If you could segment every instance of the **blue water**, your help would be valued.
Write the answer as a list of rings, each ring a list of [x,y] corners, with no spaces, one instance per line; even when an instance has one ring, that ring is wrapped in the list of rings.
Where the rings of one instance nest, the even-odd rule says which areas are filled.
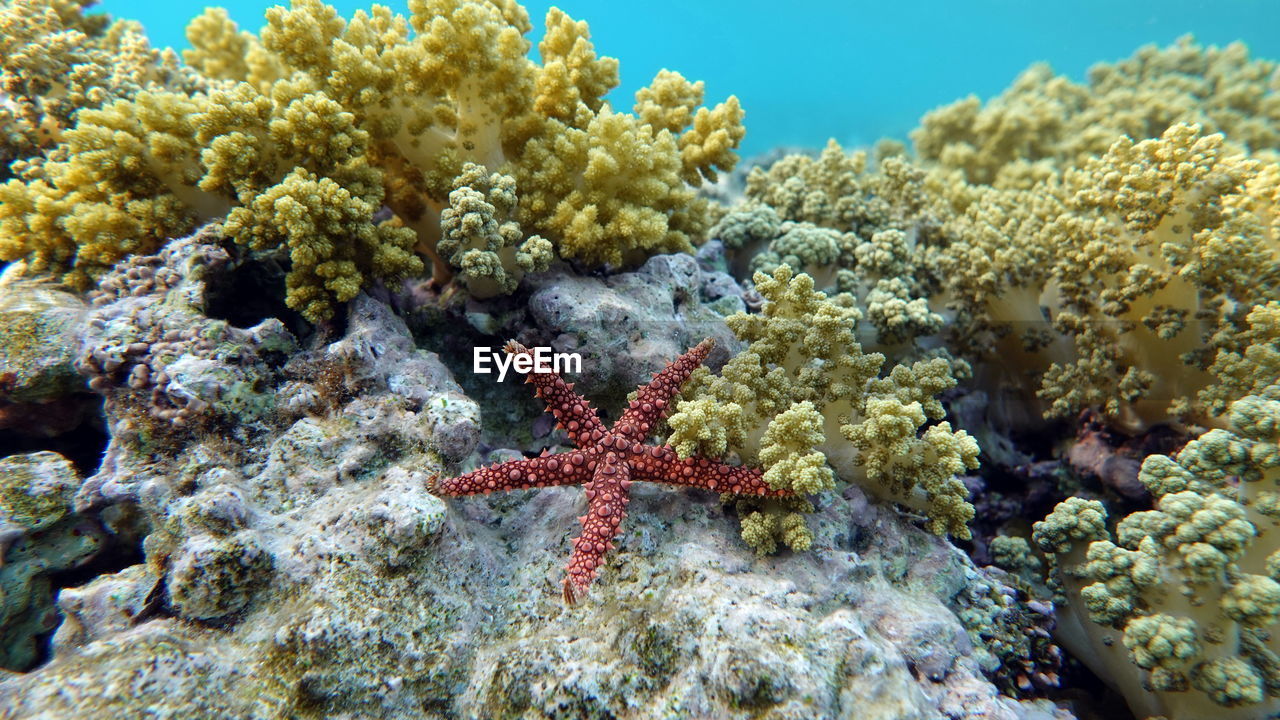
[[[1127,58],[1138,46],[1152,42],[1164,45],[1189,32],[1208,45],[1243,40],[1257,57],[1280,59],[1280,2],[1257,0],[1130,2],[1087,0],[1039,3],[1022,0],[927,0],[899,2],[668,0],[605,3],[598,0],[564,0],[554,3],[575,18],[589,21],[597,51],[621,60],[622,84],[610,97],[616,107],[629,109],[636,91],[664,66],[705,82],[711,103],[736,93],[747,112],[746,157],[779,145],[821,146],[831,136],[846,144],[867,144],[883,136],[903,138],[926,110],[972,93],[984,98],[998,93],[1031,62],[1048,61],[1059,72],[1081,81],[1092,63]],[[142,21],[156,46],[185,47],[184,24],[204,7],[196,2],[147,3],[107,0],[99,8]],[[236,0],[225,5],[242,28],[257,31],[271,0]],[[537,41],[549,2],[528,2]],[[370,3],[339,0],[332,2],[345,17]],[[406,2],[389,3],[398,12],[406,12]]]

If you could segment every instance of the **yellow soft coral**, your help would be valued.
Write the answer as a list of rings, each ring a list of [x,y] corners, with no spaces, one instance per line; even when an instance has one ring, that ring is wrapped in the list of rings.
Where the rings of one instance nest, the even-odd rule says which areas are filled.
[[[190,22],[186,30],[186,37],[192,48],[183,52],[183,60],[208,78],[248,82],[261,92],[269,92],[271,83],[282,78],[286,74],[282,62],[274,55],[266,51],[255,36],[238,28],[223,8],[210,7]]]
[[[699,184],[703,178],[713,182],[717,179],[716,166],[729,170],[736,164],[737,156],[733,152],[746,133],[741,125],[743,114],[737,99],[733,97],[713,110],[699,107],[704,99],[704,82],[691,83],[678,73],[662,69],[649,87],[637,91],[634,110],[637,116],[656,130],[665,130],[678,135],[683,179],[690,184]]]
[[[1274,62],[1251,59],[1244,44],[1236,42],[1222,48],[1198,45],[1187,35],[1168,47],[1144,46],[1127,60],[1091,67],[1087,84],[1075,83],[1041,63],[1022,73],[1006,91],[984,105],[973,96],[928,113],[911,137],[921,159],[963,172],[967,182],[1005,186],[1015,185],[1030,163],[1042,162],[1074,167],[1103,153],[1123,134],[1138,140],[1157,137],[1175,123],[1196,123],[1209,133],[1222,132],[1228,140],[1254,150],[1280,147],[1280,104],[1275,101]]]
[[[942,284],[933,299],[955,311],[958,348],[978,361],[979,379],[996,395],[999,385],[1037,389],[1047,415],[1068,418],[1088,407],[1100,409],[1118,425],[1132,430],[1170,421],[1213,422],[1195,396],[1212,381],[1207,367],[1219,351],[1237,348],[1247,309],[1274,296],[1280,288],[1280,236],[1274,221],[1277,170],[1233,149],[1220,134],[1206,134],[1196,126],[1177,124],[1155,140],[1116,139],[1106,153],[1023,188],[972,187],[952,175],[957,202],[941,212],[943,245],[929,257]],[[1014,401],[1026,405],[1025,394]]]
[[[1068,210],[1050,221],[1037,236],[1054,259],[1048,291],[1054,293],[1058,328],[1074,338],[1080,360],[1051,366],[1041,392],[1055,403],[1051,411],[1066,415],[1086,405],[1071,398],[1082,385],[1111,395],[1104,409],[1131,424],[1194,414],[1194,394],[1210,382],[1204,370],[1214,356],[1215,336],[1240,325],[1235,306],[1249,307],[1274,296],[1280,286],[1280,239],[1255,201],[1267,202],[1253,196],[1250,212],[1231,208],[1263,166],[1226,148],[1221,135],[1205,135],[1196,126],[1174,125],[1158,140],[1116,142],[1107,154],[1064,178]]]
[[[1215,357],[1227,362],[1245,352],[1246,314],[1280,293],[1280,168],[1272,153],[1256,151],[1277,144],[1273,63],[1250,60],[1243,47],[1202,48],[1185,39],[1165,50],[1144,47],[1133,59],[1093,69],[1089,86],[1074,84],[1039,65],[1025,72],[1004,95],[984,105],[972,98],[928,115],[916,135],[917,162],[895,155],[869,166],[866,153],[845,153],[833,141],[818,157],[790,156],[747,176],[747,204],[725,216],[713,233],[724,241],[735,268],[771,269],[781,264],[813,274],[822,288],[851,292],[878,333],[859,338],[897,357],[901,340],[938,343],[973,363],[976,387],[986,392],[997,425],[1018,426],[1044,415],[1069,419],[1087,408],[1100,410],[1117,426],[1134,431],[1159,423],[1218,424],[1227,399],[1204,396]]]
[[[292,264],[287,280],[287,303],[315,322],[332,314],[334,303],[348,301],[369,277],[393,277],[419,271],[422,263],[409,252],[414,237],[406,230],[372,220],[382,201],[381,176],[365,164],[366,133],[355,127],[353,116],[324,95],[307,91],[306,83],[278,83],[269,99],[245,83],[194,98],[175,93],[141,93],[132,101],[119,101],[101,110],[84,111],[76,128],[68,133],[68,160],[44,164],[38,179],[28,184],[9,182],[3,193],[18,202],[0,215],[7,236],[30,242],[0,247],[7,256],[29,256],[38,270],[74,265],[63,279],[76,286],[88,285],[94,273],[131,253],[154,251],[169,237],[190,231],[197,222],[227,214],[227,231],[239,242],[258,250],[287,248]]]
[[[581,21],[575,22],[568,15],[554,7],[549,10],[546,20],[546,33],[539,47],[543,65],[536,81],[535,111],[543,116],[571,124],[580,116],[579,103],[591,113],[599,112],[604,102],[604,96],[619,83],[618,62],[615,58],[597,58],[589,38],[587,24]]]
[[[704,224],[679,223],[686,217],[700,218],[703,202],[683,180],[675,138],[665,129],[655,135],[651,126],[639,123],[635,117],[605,110],[581,130],[551,121],[557,131],[528,143],[523,162],[515,168],[517,181],[523,192],[520,220],[549,238],[555,238],[559,254],[592,265],[632,263],[650,253],[692,251],[694,235],[704,231]]]
[[[131,97],[141,90],[163,87],[191,91],[205,87],[205,81],[179,65],[173,52],[152,50],[138,23],[112,20],[106,15],[85,15],[82,9],[92,2],[75,0],[32,0],[0,3],[0,180],[11,176],[9,165],[15,161],[34,161],[60,141],[80,109],[98,107],[114,99]]]
[[[887,376],[879,377],[884,355],[864,352],[855,339],[859,312],[836,304],[814,289],[812,278],[781,265],[771,277],[757,272],[754,283],[766,302],[760,314],[729,317],[730,328],[749,346],[725,365],[719,378],[702,371],[693,374],[669,422],[672,432],[668,442],[684,455],[700,452],[715,457],[734,449],[746,462],[763,464],[767,481],[801,495],[830,488],[833,477],[862,486],[869,494],[926,512],[930,531],[966,538],[973,509],[966,500],[967,490],[956,475],[977,467],[978,448],[974,439],[942,422],[943,408],[936,396],[955,384],[949,364],[942,358],[895,366]],[[751,536],[763,538],[766,525],[756,525]]]
[[[669,119],[659,128],[636,116],[613,112],[602,96],[617,83],[617,61],[596,56],[585,25],[556,10],[549,13],[541,67],[528,58],[530,21],[518,3],[474,0],[412,0],[408,19],[378,5],[347,20],[319,0],[295,0],[290,8],[271,8],[260,39],[241,31],[216,9],[195,20],[190,61],[218,80],[207,94],[144,93],[104,115],[86,115],[59,161],[3,191],[13,200],[0,219],[11,232],[3,258],[27,257],[83,286],[111,262],[229,211],[228,227],[239,242],[261,249],[287,248],[295,266],[288,280],[290,304],[317,320],[372,277],[390,278],[417,271],[418,261],[404,252],[406,239],[432,262],[434,278],[443,284],[459,271],[468,285],[510,292],[522,271],[545,266],[551,252],[592,265],[633,263],[652,253],[691,250],[707,226],[707,207],[690,184],[732,167],[742,134],[740,109],[735,98],[709,111],[680,100],[684,120],[671,120],[659,100],[647,105]],[[521,192],[513,212],[519,225],[546,238],[514,254],[440,253],[440,221],[467,163],[514,178]],[[389,224],[372,221],[383,205],[395,214]],[[352,224],[346,241],[336,235],[336,219]],[[527,244],[532,238],[503,238],[503,248]],[[272,217],[274,203],[290,209],[288,216]]]
[[[783,158],[766,170],[754,167],[747,180],[748,201],[726,213],[710,233],[724,242],[736,270],[745,266],[768,274],[782,264],[812,276],[819,288],[831,293],[850,293],[842,302],[854,302],[865,309],[870,328],[865,328],[860,339],[876,343],[878,349],[898,354],[921,337],[938,333],[944,319],[922,294],[931,288],[932,249],[919,240],[937,221],[925,215],[925,175],[896,156],[883,159],[877,172],[868,172],[866,152],[847,153],[832,140],[817,158],[797,154]]]

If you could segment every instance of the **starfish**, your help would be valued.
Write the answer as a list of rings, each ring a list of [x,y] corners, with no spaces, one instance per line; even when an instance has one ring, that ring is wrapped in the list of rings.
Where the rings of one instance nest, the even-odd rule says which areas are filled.
[[[460,496],[539,487],[583,485],[588,499],[588,514],[578,518],[583,533],[572,541],[573,549],[563,584],[563,597],[570,606],[586,593],[620,529],[633,480],[701,488],[718,492],[773,497],[790,496],[790,491],[774,489],[765,482],[759,469],[737,466],[698,456],[681,459],[671,446],[645,444],[651,430],[664,415],[671,401],[692,372],[701,364],[714,344],[708,338],[653,375],[651,382],[638,388],[637,395],[611,429],[606,429],[589,402],[554,372],[529,372],[525,382],[535,384],[535,394],[544,401],[577,450],[509,461],[481,468],[450,479],[432,478],[431,491],[439,495]],[[533,352],[513,340],[503,348],[509,354],[533,357]]]

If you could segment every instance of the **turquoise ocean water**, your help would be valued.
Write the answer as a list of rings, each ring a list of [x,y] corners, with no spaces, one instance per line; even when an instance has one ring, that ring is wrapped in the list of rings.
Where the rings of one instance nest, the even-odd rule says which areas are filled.
[[[831,136],[845,144],[867,144],[883,136],[903,138],[925,111],[972,93],[985,98],[1002,91],[1027,64],[1046,60],[1059,72],[1081,81],[1092,63],[1122,59],[1145,43],[1167,44],[1189,32],[1206,45],[1245,41],[1255,57],[1280,58],[1280,2],[1265,0],[1126,2],[1096,0],[1048,3],[1013,0],[868,2],[723,0],[619,2],[566,0],[524,3],[534,21],[533,40],[540,38],[544,13],[552,4],[589,23],[598,52],[621,59],[622,84],[610,97],[616,107],[629,109],[634,93],[664,67],[706,82],[708,101],[717,102],[736,93],[747,112],[744,157],[781,145],[820,146]],[[98,7],[115,15],[141,20],[156,46],[185,47],[185,23],[203,9],[203,3],[108,0]],[[257,31],[272,0],[236,0],[223,4],[242,28]],[[345,16],[370,4],[359,0],[337,0],[331,3]],[[389,4],[398,12],[407,12],[407,3],[399,0]]]

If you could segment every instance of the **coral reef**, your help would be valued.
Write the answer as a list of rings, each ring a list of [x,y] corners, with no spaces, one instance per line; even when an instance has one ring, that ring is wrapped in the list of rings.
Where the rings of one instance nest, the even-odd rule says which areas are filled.
[[[571,610],[556,602],[557,558],[569,548],[564,530],[582,511],[580,490],[564,487],[443,501],[426,491],[429,475],[449,473],[476,448],[481,416],[435,355],[416,348],[404,322],[387,305],[364,294],[352,300],[339,338],[313,337],[274,355],[256,340],[286,337],[271,318],[244,329],[207,316],[237,274],[219,231],[213,227],[156,255],[134,258],[109,277],[84,329],[83,348],[103,347],[99,316],[122,338],[140,337],[168,319],[223,333],[212,354],[189,340],[172,351],[204,358],[212,372],[246,373],[250,406],[275,409],[229,424],[212,395],[202,420],[178,427],[152,415],[153,394],[128,388],[129,369],[104,386],[111,440],[101,468],[75,492],[75,508],[135,507],[146,517],[145,562],[95,579],[57,599],[67,618],[54,636],[52,660],[31,672],[0,678],[0,704],[14,714],[139,716],[142,711],[256,717],[591,714],[646,718],[682,715],[745,718],[767,713],[835,718],[856,710],[872,717],[954,715],[1043,720],[1067,715],[1047,704],[1005,698],[984,676],[1008,657],[1024,657],[1025,624],[1012,598],[939,537],[923,533],[888,507],[868,502],[855,485],[820,498],[809,554],[759,558],[728,534],[732,522],[714,494],[632,488],[628,525],[586,601]],[[671,256],[618,283],[667,293],[703,282],[688,256]],[[689,329],[674,322],[656,342],[671,343]]]
[[[250,531],[241,531],[228,537],[217,537],[211,534],[198,534],[188,537],[169,559],[170,567],[167,577],[168,604],[179,616],[204,621],[220,619],[246,608],[254,592],[270,577],[272,558],[263,548],[260,541]]]
[[[291,0],[252,34],[212,7],[190,23],[185,61],[151,49],[137,24],[87,14],[85,0],[0,0],[0,378],[0,714],[6,717],[483,718],[1054,718],[1091,715],[1075,656],[1142,716],[1184,720],[1279,715],[1280,473],[1280,69],[1237,45],[1148,47],[1078,83],[1035,65],[988,103],[971,97],[927,114],[906,145],[778,152],[735,174],[744,116],[736,96],[708,106],[705,85],[664,69],[623,109],[605,98],[619,83],[619,61],[596,54],[587,25],[551,8],[535,60],[529,14],[514,0],[410,0],[405,15],[379,5],[345,17],[321,0]],[[497,340],[536,398],[473,366]],[[536,348],[581,355],[581,371],[527,372]]]
[[[472,374],[476,347],[497,355],[508,337],[528,347],[545,347],[558,354],[575,354],[582,359],[572,379],[577,390],[613,419],[627,403],[627,396],[673,358],[706,337],[715,342],[706,364],[715,369],[743,346],[724,323],[725,316],[746,310],[743,289],[725,272],[700,268],[703,261],[684,253],[653,256],[635,271],[583,275],[564,263],[556,263],[548,271],[529,276],[515,295],[480,300],[445,291],[437,294],[421,283],[410,283],[388,300],[405,319],[420,344],[440,354],[451,366],[469,396],[486,408],[483,432],[490,447],[503,447],[566,444],[549,415],[511,382],[494,382],[496,375]],[[719,243],[713,241],[699,248],[699,257],[717,265]],[[439,332],[442,323],[451,329],[446,333]]]
[[[102,575],[82,587],[61,589],[57,596],[57,609],[64,616],[51,641],[52,652],[56,655],[65,655],[73,652],[74,648],[127,631],[145,619],[149,610],[154,610],[157,581],[144,565],[133,565],[120,572]]]
[[[1102,411],[1115,426],[1135,433],[1161,423],[1213,424],[1230,398],[1212,397],[1214,358],[1243,353],[1250,309],[1274,298],[1280,265],[1275,164],[1275,64],[1249,59],[1243,45],[1203,49],[1185,38],[1166,50],[1144,48],[1128,61],[1093,69],[1089,86],[1079,86],[1040,67],[1027,71],[1005,94],[982,107],[974,97],[927,115],[914,135],[916,157],[892,152],[873,163],[864,151],[846,153],[833,142],[818,155],[790,155],[748,173],[745,203],[729,212],[711,232],[729,247],[738,276],[784,264],[813,276],[819,289],[852,293],[868,320],[858,339],[897,360],[920,348],[942,347],[973,364],[976,387],[990,395],[996,425],[1015,428],[1038,415],[1069,420],[1087,408]]]
[[[432,452],[455,461],[472,451],[478,432],[477,411],[433,356],[414,349],[406,327],[385,308],[362,296],[353,303],[346,336],[317,350],[299,352],[294,338],[275,317],[244,329],[206,315],[219,286],[235,273],[218,226],[170,244],[157,256],[136,256],[105,277],[85,327],[79,362],[94,389],[105,395],[111,437],[101,469],[80,488],[77,502],[85,507],[138,505],[152,529],[143,546],[151,573],[165,582],[167,607],[181,616],[201,621],[224,620],[245,610],[256,587],[264,583],[277,563],[252,507],[266,498],[288,505],[292,488],[329,485],[344,474],[359,473],[382,453]],[[289,466],[290,458],[328,432],[344,439],[332,452],[350,457],[312,476]],[[251,486],[242,472],[246,465],[260,467]]]
[[[107,15],[83,13],[95,0],[28,0],[0,4],[0,182],[44,161],[44,155],[61,140],[64,132],[73,126],[78,110],[95,108],[113,100],[130,98],[142,91],[164,89],[192,92],[205,88],[205,80],[181,65],[172,50],[153,51],[139,24],[129,21],[111,21]]]
[[[486,293],[509,291],[520,274],[545,265],[552,253],[593,265],[635,262],[654,252],[689,251],[708,225],[706,206],[690,184],[732,167],[743,131],[736,97],[710,110],[701,107],[703,86],[665,72],[637,96],[636,115],[612,112],[601,96],[617,83],[617,61],[595,57],[585,24],[550,11],[540,66],[528,59],[530,20],[521,6],[459,0],[414,1],[408,20],[380,7],[346,20],[318,0],[297,0],[291,8],[272,9],[260,40],[241,32],[218,10],[200,17],[189,60],[219,80],[205,93],[145,92],[81,114],[66,135],[60,158],[2,187],[0,259],[28,258],[36,270],[57,273],[71,286],[86,288],[106,267],[129,254],[155,252],[165,240],[225,214],[227,234],[254,250],[288,254],[288,305],[317,322],[373,281],[416,274],[423,268],[415,249],[431,261],[437,283],[460,271],[469,284]],[[458,214],[479,220],[478,196],[547,241],[517,238],[514,225],[501,225],[482,237],[459,237]],[[508,180],[496,183],[486,172],[512,176],[521,194],[516,208]],[[453,201],[465,205],[452,209],[448,238],[442,238],[441,215]],[[393,219],[375,217],[384,204],[393,211]],[[459,178],[480,183],[464,193]]]
[[[968,538],[967,521],[974,516],[966,488],[956,475],[977,467],[978,444],[963,431],[953,431],[936,396],[955,384],[950,363],[941,358],[896,365],[882,378],[883,354],[863,352],[855,337],[860,312],[837,304],[813,289],[813,279],[804,273],[793,277],[789,266],[783,265],[770,277],[757,272],[754,285],[766,301],[760,314],[733,315],[727,322],[748,348],[729,361],[717,378],[704,371],[695,373],[668,421],[672,431],[667,441],[685,456],[698,451],[714,458],[736,451],[746,463],[763,465],[765,482],[801,496],[835,488],[835,479],[858,484],[871,494],[927,513],[929,530]],[[787,517],[770,521],[763,516],[744,519],[744,537],[766,550],[769,543],[764,538],[779,533],[796,548],[809,544],[803,524]]]
[[[944,304],[931,297],[939,292],[932,242],[927,242],[932,220],[924,215],[918,186],[924,173],[895,154],[885,157],[875,172],[868,171],[868,153],[860,150],[848,154],[833,140],[818,155],[787,155],[765,169],[755,166],[746,177],[746,201],[725,214],[709,235],[723,241],[738,275],[745,278],[752,270],[772,274],[781,264],[814,277],[816,286],[830,294],[848,293],[855,304],[865,308],[866,323],[859,327],[859,340],[898,359],[904,359],[923,343],[934,347],[943,323]]]
[[[1170,718],[1257,717],[1275,712],[1276,662],[1273,627],[1280,616],[1280,571],[1276,546],[1280,420],[1280,386],[1271,385],[1262,395],[1249,395],[1233,403],[1229,412],[1230,430],[1214,429],[1187,444],[1176,456],[1150,455],[1143,462],[1140,478],[1155,498],[1155,509],[1131,514],[1117,524],[1113,543],[1104,506],[1099,502],[1070,497],[1035,527],[1035,540],[1044,552],[1053,554],[1055,577],[1061,589],[1058,636],[1080,658],[1120,690],[1139,717],[1162,715]]]

